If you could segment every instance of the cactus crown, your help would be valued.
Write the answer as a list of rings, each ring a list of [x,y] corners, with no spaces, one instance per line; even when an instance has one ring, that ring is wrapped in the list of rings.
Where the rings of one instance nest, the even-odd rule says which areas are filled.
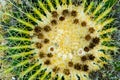
[[[115,18],[109,16],[112,10],[114,5],[118,0],[107,0],[93,1],[89,2],[88,0],[82,0],[80,4],[76,1],[68,0],[22,0],[18,3],[13,0],[7,0],[8,3],[12,5],[12,10],[8,12],[4,12],[6,16],[10,16],[8,20],[3,20],[2,23],[5,33],[3,34],[3,38],[5,42],[4,44],[1,44],[0,49],[4,54],[3,59],[0,61],[8,65],[3,71],[2,74],[6,74],[11,73],[16,76],[19,80],[38,80],[36,79],[44,80],[60,80],[58,79],[67,80],[75,80],[79,79],[84,80],[90,80],[89,74],[94,71],[98,71],[114,59],[113,58],[110,53],[116,51],[118,47],[110,44],[113,40],[111,34],[118,29],[111,24],[114,23]]]

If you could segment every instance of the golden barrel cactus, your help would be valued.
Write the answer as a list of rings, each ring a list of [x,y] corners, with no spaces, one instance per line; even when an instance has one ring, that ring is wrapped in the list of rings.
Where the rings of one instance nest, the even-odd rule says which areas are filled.
[[[118,73],[120,69],[119,63],[120,65],[119,58],[114,57],[120,55],[119,50],[120,44],[118,39],[115,36],[116,32],[119,32],[116,22],[120,21],[118,17],[115,16],[120,8],[118,5],[118,10],[115,6],[119,4],[117,0],[6,0],[7,5],[5,9],[0,9],[4,15],[1,16],[1,37],[0,42],[1,40],[0,47],[1,54],[0,61],[1,66],[0,73],[0,78],[4,80],[62,80],[119,80],[119,75]],[[116,72],[114,75],[111,71],[112,70]]]

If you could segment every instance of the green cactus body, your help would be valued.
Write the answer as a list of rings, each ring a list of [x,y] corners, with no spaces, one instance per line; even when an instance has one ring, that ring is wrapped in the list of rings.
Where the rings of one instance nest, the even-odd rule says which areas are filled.
[[[8,3],[12,5],[12,11],[6,12],[5,10],[5,15],[10,17],[9,19],[1,21],[2,27],[5,32],[2,36],[2,43],[0,49],[3,53],[3,57],[1,57],[0,62],[6,66],[2,69],[1,75],[11,74],[15,76],[17,80],[90,80],[91,78],[89,77],[92,72],[98,71],[105,67],[108,64],[113,61],[113,58],[110,52],[114,52],[118,50],[117,46],[110,44],[115,41],[111,38],[111,34],[118,30],[117,28],[111,24],[115,22],[115,18],[109,17],[109,13],[111,13],[114,5],[117,3],[117,0],[106,0],[94,1],[82,0],[79,5],[77,1],[67,0],[33,0],[35,1],[29,0],[22,0],[18,3],[12,0],[7,0]]]

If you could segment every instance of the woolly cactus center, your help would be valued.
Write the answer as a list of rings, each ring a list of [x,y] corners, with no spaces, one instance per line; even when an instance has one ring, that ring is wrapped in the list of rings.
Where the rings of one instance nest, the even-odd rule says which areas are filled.
[[[76,63],[75,65],[74,65],[73,69],[75,69],[79,71],[82,66],[84,69],[84,65],[82,65],[81,65],[84,60],[85,62],[84,56],[85,56],[87,60],[87,56],[88,58],[89,56],[90,60],[94,60],[95,56],[91,55],[87,55],[97,50],[95,49],[94,49],[99,43],[99,39],[97,36],[96,30],[94,28],[95,24],[83,11],[81,7],[76,7],[80,9],[74,9],[70,10],[66,8],[65,10],[63,6],[63,8],[53,11],[51,11],[51,13],[48,23],[45,22],[44,25],[41,26],[41,25],[36,26],[34,30],[35,31],[35,35],[33,38],[34,42],[35,40],[35,46],[37,50],[38,48],[38,54],[39,58],[43,60],[45,65],[49,65],[51,68],[57,64],[57,66],[61,66],[59,68],[64,70],[67,65],[68,67],[68,64],[71,68],[70,60],[73,63],[71,64]],[[85,65],[86,66],[84,71],[88,71],[88,65]],[[77,64],[76,62],[76,60],[80,62],[78,63]],[[49,57],[47,58],[46,59],[46,54]],[[68,70],[69,72],[69,69]],[[64,71],[63,72],[64,74]]]

